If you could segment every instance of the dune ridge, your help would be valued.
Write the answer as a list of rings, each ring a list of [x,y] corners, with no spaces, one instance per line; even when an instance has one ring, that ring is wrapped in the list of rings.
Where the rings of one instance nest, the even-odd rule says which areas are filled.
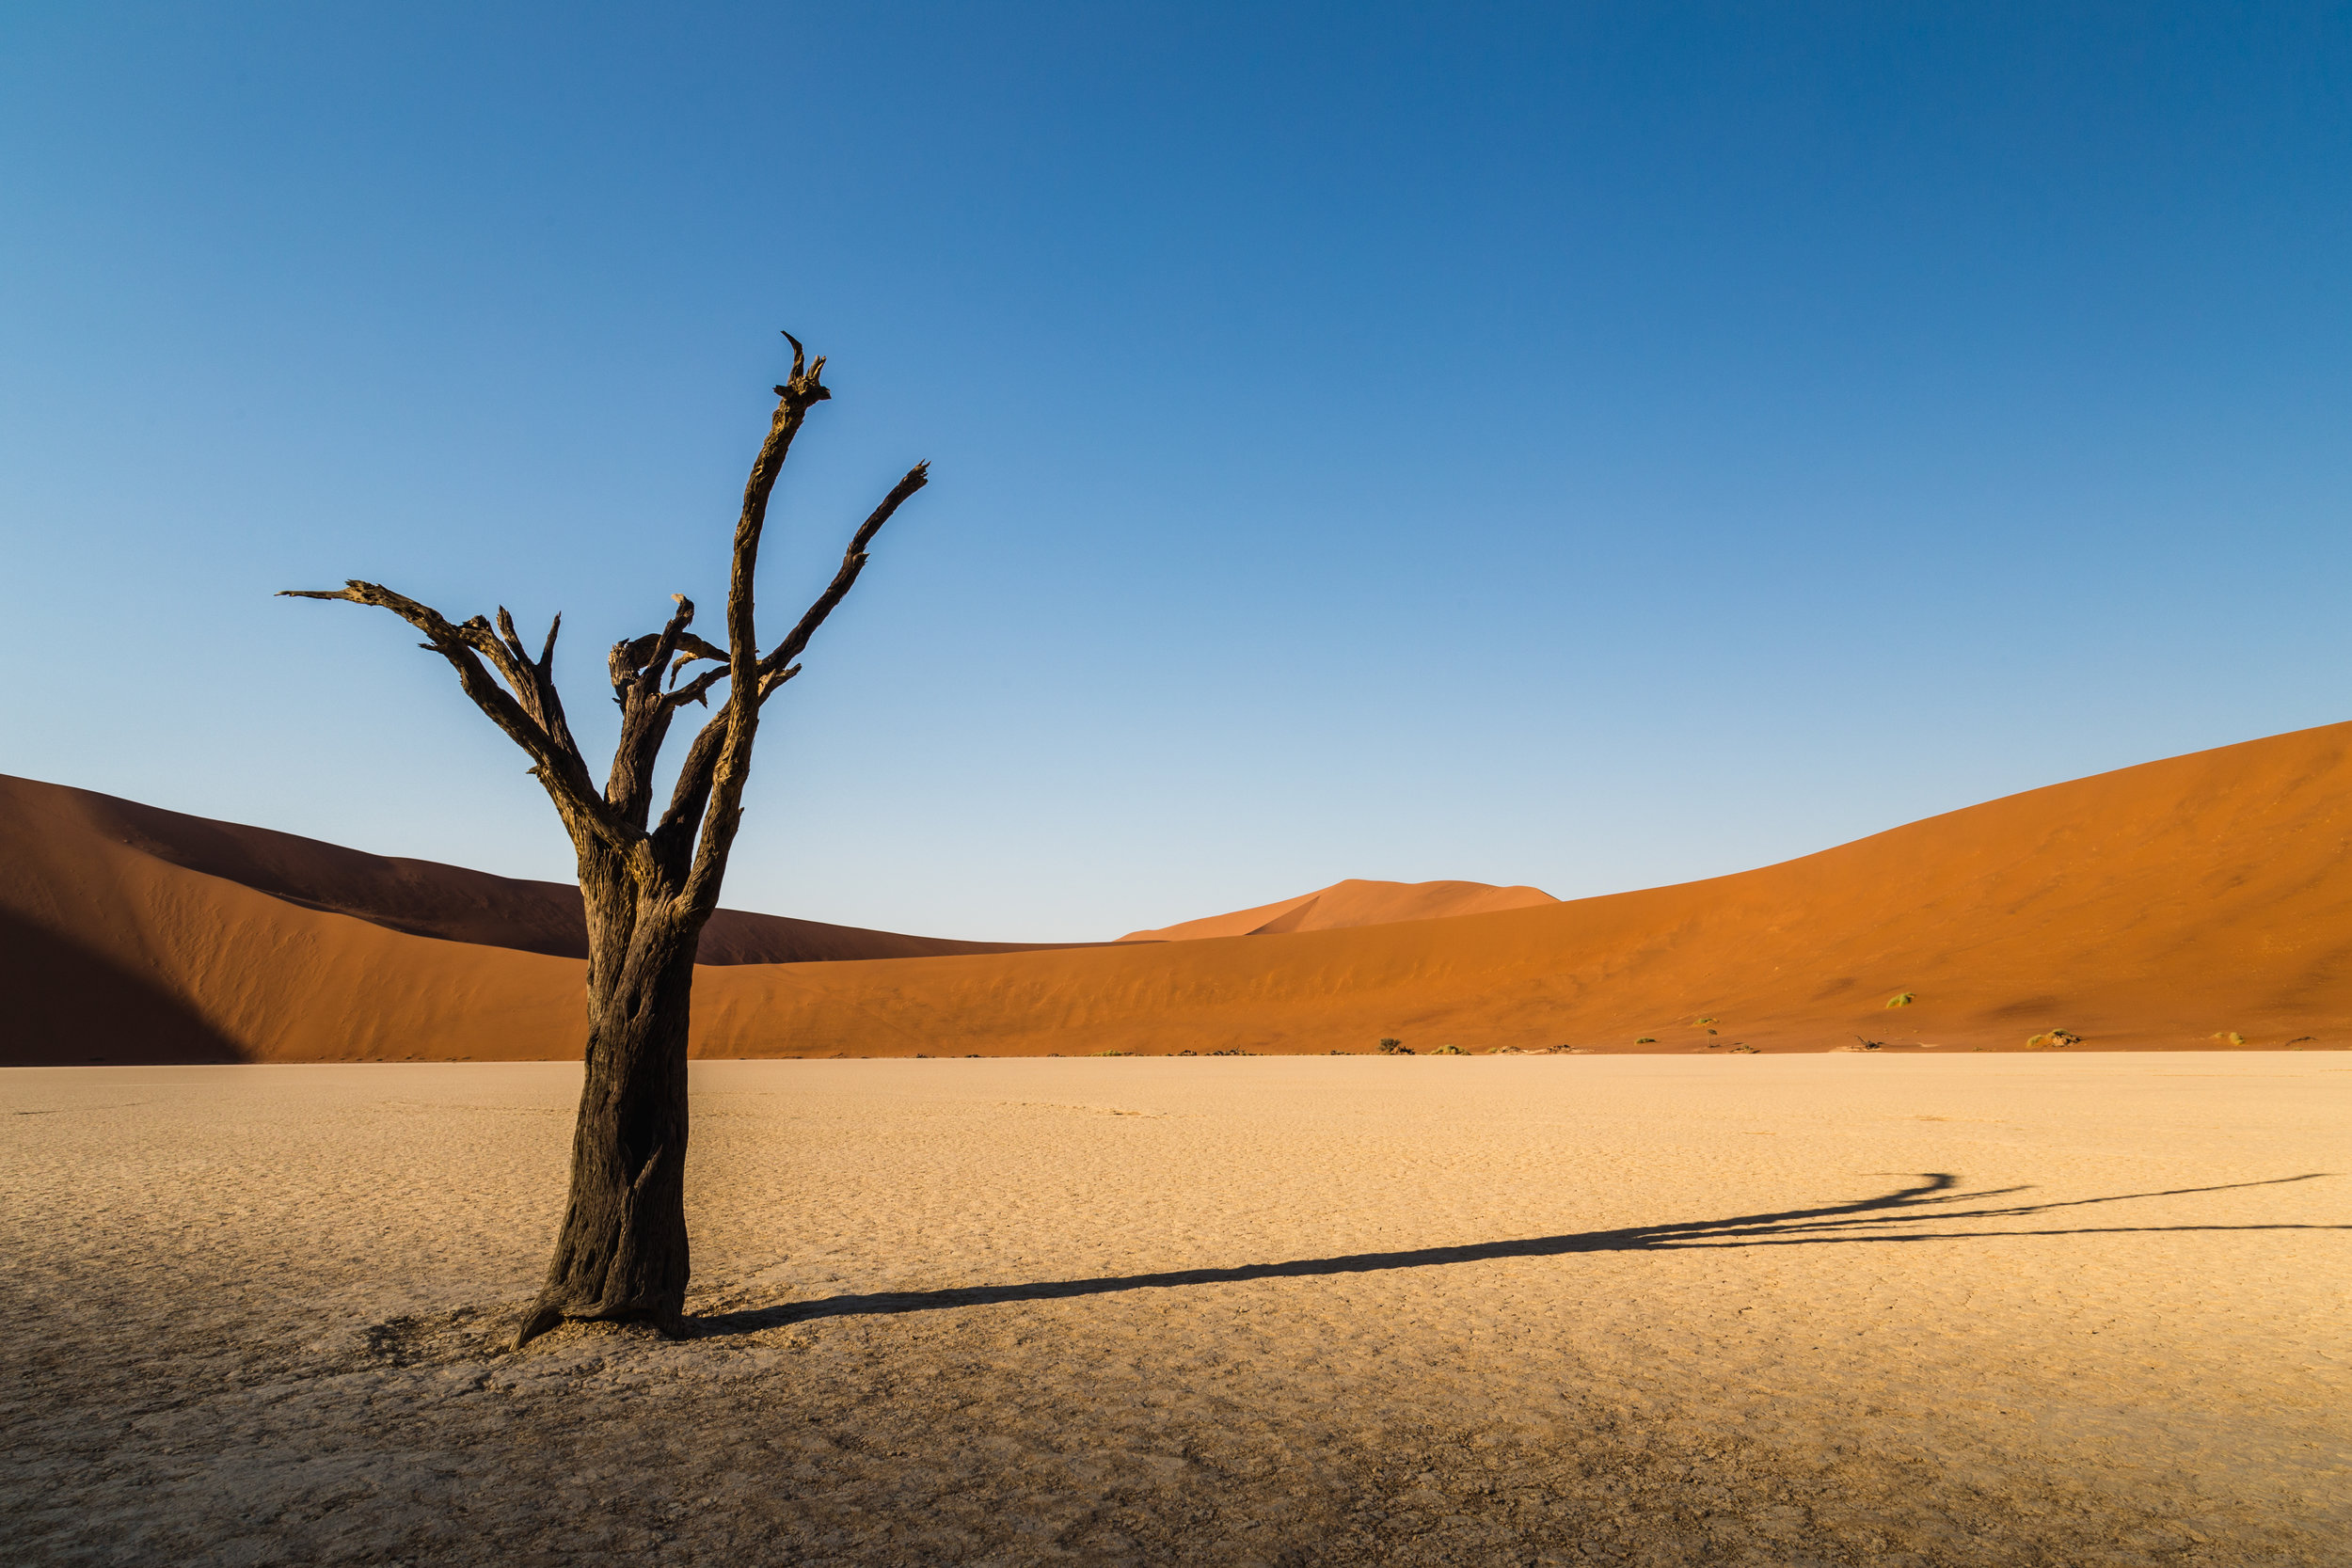
[[[2143,765],[1971,806],[1776,865],[1677,886],[1484,913],[1256,936],[707,968],[698,982],[693,1050],[702,1056],[762,1056],[1362,1051],[1386,1035],[1420,1050],[1569,1047],[1597,1051],[2023,1049],[2028,1037],[2062,1029],[2090,1048],[2208,1048],[2233,1033],[2252,1048],[2352,1041],[2352,724],[2336,724]],[[104,834],[57,787],[12,783],[0,791],[1,914],[46,941],[0,949],[0,979],[19,1000],[0,1053],[5,1062],[177,1059],[328,1060],[569,1057],[580,1051],[581,966],[576,958],[414,935],[178,866]],[[127,976],[145,999],[107,1008],[91,999],[98,975]]]
[[[1470,881],[1442,880],[1409,883],[1349,879],[1303,895],[1254,908],[1126,934],[1120,942],[1189,941],[1232,936],[1284,934],[1297,931],[1333,929],[1496,911],[1560,902],[1539,889],[1522,885],[1503,887]]]

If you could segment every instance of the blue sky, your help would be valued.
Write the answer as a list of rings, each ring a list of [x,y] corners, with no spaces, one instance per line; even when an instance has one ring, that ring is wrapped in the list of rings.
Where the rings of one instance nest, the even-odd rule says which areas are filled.
[[[268,594],[368,576],[462,613],[565,614],[571,707],[602,732],[601,651],[689,592],[716,617],[735,503],[792,329],[832,358],[832,386],[780,490],[764,596],[777,631],[830,573],[848,531],[913,458],[935,465],[768,724],[728,903],[857,924],[978,937],[1089,938],[1268,900],[1348,876],[1527,881],[1570,896],[1731,872],[2047,782],[2347,717],[2352,575],[2352,11],[2343,5],[696,7],[15,5],[0,27],[0,590],[22,670],[0,697],[0,769],[510,875],[568,876],[565,843],[520,760],[389,616]]]

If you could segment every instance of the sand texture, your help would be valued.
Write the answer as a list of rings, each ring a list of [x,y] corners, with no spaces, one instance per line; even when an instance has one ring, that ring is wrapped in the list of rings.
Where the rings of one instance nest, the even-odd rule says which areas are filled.
[[[1131,932],[1120,939],[1122,942],[1189,940],[1349,928],[1550,905],[1560,902],[1539,889],[1522,885],[1503,887],[1470,881],[1434,881],[1405,883],[1350,879],[1304,895],[1233,912],[1188,921],[1166,927]]]
[[[2352,724],[2339,724],[2153,763],[1975,806],[1779,865],[1680,886],[1494,912],[1337,928],[1049,950],[705,967],[697,983],[694,1051],[705,1057],[1365,1051],[1382,1036],[1431,1047],[1809,1053],[1876,1039],[1887,1050],[2022,1050],[2030,1037],[2064,1029],[2093,1049],[2201,1049],[2233,1033],[2253,1047],[2352,1043]],[[576,1058],[584,1032],[578,959],[416,934],[289,898],[228,875],[190,869],[103,832],[66,791],[16,784],[0,802],[0,981],[16,1002],[0,1026],[0,1062]]]
[[[691,1340],[573,1326],[510,1354],[494,1338],[535,1284],[555,1220],[577,1068],[536,1065],[26,1069],[0,1075],[7,1132],[0,1531],[15,1562],[1583,1564],[2341,1564],[2352,1560],[2346,1163],[2352,1056],[2247,1053],[698,1063],[689,1196],[697,1250]]]

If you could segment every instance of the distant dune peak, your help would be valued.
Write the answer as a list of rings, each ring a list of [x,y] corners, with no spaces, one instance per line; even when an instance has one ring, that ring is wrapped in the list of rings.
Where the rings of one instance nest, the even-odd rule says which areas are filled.
[[[1558,903],[1551,895],[1529,885],[1502,887],[1471,881],[1439,880],[1415,883],[1349,879],[1314,892],[1265,905],[1157,928],[1131,932],[1118,940],[1127,942],[1185,941],[1346,928],[1501,911]]]

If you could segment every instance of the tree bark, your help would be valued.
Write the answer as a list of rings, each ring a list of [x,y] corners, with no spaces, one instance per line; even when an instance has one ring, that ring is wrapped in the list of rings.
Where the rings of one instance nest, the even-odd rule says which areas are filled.
[[[582,1090],[575,1126],[568,1199],[546,1281],[516,1338],[525,1341],[565,1319],[646,1322],[669,1336],[680,1333],[690,1267],[682,1180],[688,1144],[688,1048],[695,949],[703,921],[659,890],[644,893],[609,869],[591,888],[588,863],[582,866],[590,923],[589,1027]]]

